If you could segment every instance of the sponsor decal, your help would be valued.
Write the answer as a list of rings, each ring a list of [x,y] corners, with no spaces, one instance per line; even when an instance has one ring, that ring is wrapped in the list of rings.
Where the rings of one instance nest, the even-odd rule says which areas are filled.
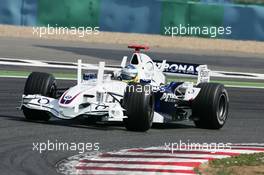
[[[68,95],[63,98],[64,100],[68,100],[72,99],[72,96]]]
[[[81,92],[77,94],[73,97],[69,95],[65,95],[68,93],[66,91],[65,94],[61,97],[60,102],[60,104],[70,104],[75,98],[79,96],[82,92]]]
[[[178,73],[194,75],[198,75],[198,70],[199,64],[180,63],[174,62],[166,62],[165,67],[163,72],[172,73]],[[162,62],[158,61],[155,61],[156,64],[159,69],[162,65]]]
[[[161,101],[170,102],[176,102],[177,100],[177,96],[175,94],[169,93],[164,93],[160,99]]]
[[[48,104],[49,104],[50,100],[49,102],[49,99],[45,98],[42,98],[38,100],[38,103],[43,105]]]

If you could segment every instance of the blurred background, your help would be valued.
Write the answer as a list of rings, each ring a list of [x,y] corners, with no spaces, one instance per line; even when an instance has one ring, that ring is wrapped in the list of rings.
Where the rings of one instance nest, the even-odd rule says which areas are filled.
[[[181,25],[199,26],[232,27],[232,35],[220,35],[215,38],[264,41],[264,0],[174,0],[86,0],[54,0],[50,1],[46,0],[0,0],[0,24],[18,25],[25,26],[47,26],[48,24],[52,26],[76,27],[83,26],[99,26],[101,31],[133,33],[159,34],[164,35],[164,26],[175,26]]]

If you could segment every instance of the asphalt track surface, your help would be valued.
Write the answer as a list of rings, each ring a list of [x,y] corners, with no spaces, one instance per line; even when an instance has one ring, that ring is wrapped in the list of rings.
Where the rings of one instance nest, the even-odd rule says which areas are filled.
[[[63,120],[53,119],[47,123],[29,122],[25,120],[21,112],[15,109],[19,104],[18,102],[23,91],[25,79],[17,79],[1,78],[0,97],[1,104],[0,111],[1,111],[0,118],[0,156],[0,163],[1,174],[56,174],[55,164],[62,159],[72,155],[77,154],[77,152],[57,151],[48,151],[40,154],[39,152],[33,150],[33,142],[43,142],[47,143],[48,140],[55,142],[73,142],[77,143],[88,142],[94,143],[99,142],[101,151],[105,151],[118,150],[124,148],[159,146],[165,143],[183,141],[181,142],[208,143],[263,143],[264,139],[263,135],[264,131],[264,118],[263,114],[264,104],[263,105],[264,90],[258,89],[227,88],[230,95],[230,113],[229,118],[225,126],[220,130],[207,130],[194,128],[193,122],[185,122],[176,124],[164,125],[156,125],[146,133],[139,133],[126,131],[122,124],[91,124],[84,119],[68,120]],[[73,85],[74,81],[59,81],[60,87],[67,87]]]
[[[11,78],[0,78],[1,85],[0,88],[0,151],[0,166],[1,174],[56,174],[55,164],[62,159],[77,154],[77,152],[65,151],[47,151],[41,154],[32,150],[33,146],[32,144],[38,142],[56,141],[63,142],[74,142],[78,143],[83,142],[100,142],[100,151],[110,151],[128,148],[157,146],[161,146],[165,143],[183,141],[181,142],[210,143],[220,142],[239,143],[264,143],[264,105],[263,101],[264,97],[264,89],[258,89],[228,88],[230,99],[230,113],[229,118],[225,126],[220,130],[213,130],[199,129],[195,128],[192,122],[184,122],[176,124],[164,125],[155,125],[152,129],[145,133],[132,132],[126,131],[122,124],[91,124],[87,121],[83,119],[70,120],[72,121],[53,119],[47,123],[35,122],[29,122],[25,120],[22,113],[16,110],[23,91],[25,79]],[[32,46],[23,46],[23,50],[19,49],[22,41],[18,39],[17,43],[12,43],[13,48],[17,48],[12,52],[4,49],[2,42],[0,45],[0,57],[37,58],[46,58],[45,53],[50,56],[53,52],[41,51],[37,49],[32,51]],[[106,57],[106,51],[102,53],[103,48],[94,54],[91,60],[95,62]],[[228,67],[229,69],[246,70],[244,66],[235,65],[228,62],[223,62],[223,67]],[[256,68],[261,73],[260,67],[263,67],[264,59],[255,58],[252,64],[256,64]],[[59,87],[69,87],[75,83],[74,81],[59,81]],[[66,61],[71,59],[67,52],[62,53],[61,59],[65,56]],[[120,55],[114,55],[115,51],[114,49],[107,56],[115,57]],[[121,55],[124,51],[119,49],[118,53]],[[78,53],[72,54],[77,57],[80,56]],[[85,52],[85,54],[90,54],[90,52]],[[56,45],[57,49],[61,46]],[[83,56],[82,58],[91,58]],[[91,52],[95,49],[90,49]],[[245,63],[251,63],[250,61]]]

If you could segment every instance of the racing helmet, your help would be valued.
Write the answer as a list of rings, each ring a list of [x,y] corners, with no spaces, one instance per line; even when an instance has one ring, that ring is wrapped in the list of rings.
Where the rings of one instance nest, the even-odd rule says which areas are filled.
[[[122,80],[127,81],[131,81],[135,80],[138,74],[138,70],[137,69],[134,65],[130,64],[126,66],[121,70],[121,75],[120,75]]]

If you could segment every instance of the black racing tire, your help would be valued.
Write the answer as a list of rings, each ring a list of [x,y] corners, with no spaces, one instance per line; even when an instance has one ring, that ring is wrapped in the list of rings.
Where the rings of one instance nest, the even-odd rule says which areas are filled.
[[[124,122],[126,129],[132,131],[138,131],[142,132],[146,131],[150,129],[152,125],[154,113],[154,96],[151,90],[151,86],[137,83],[129,83],[125,90],[124,97],[122,102],[123,104],[122,105],[125,110],[125,114],[128,118],[125,119]]]
[[[201,89],[198,95],[194,100],[192,103],[192,118],[195,118],[194,122],[196,126],[196,127],[200,128],[211,129],[219,129],[223,127],[227,119],[228,115],[229,103],[229,99],[227,91],[224,86],[224,85],[217,83],[201,83],[196,87],[201,88]]]
[[[55,79],[53,75],[47,73],[37,72],[32,72],[27,79],[25,84],[24,91],[24,95],[28,95],[37,94],[48,97],[55,98],[56,98],[56,92],[57,84]],[[31,120],[48,121],[51,117],[51,116],[48,112],[37,110],[26,108],[24,105],[22,108],[24,115],[26,119]]]

